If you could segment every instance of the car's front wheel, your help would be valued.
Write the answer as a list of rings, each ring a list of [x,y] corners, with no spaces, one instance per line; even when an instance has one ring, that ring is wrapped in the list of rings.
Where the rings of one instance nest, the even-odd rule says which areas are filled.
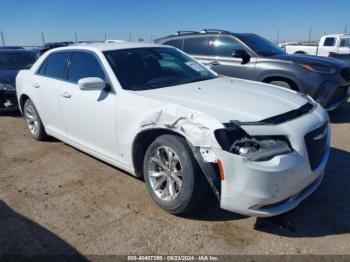
[[[272,81],[268,83],[270,84],[281,87],[288,89],[293,89],[291,85],[288,83],[284,81]]]
[[[162,135],[155,140],[148,148],[145,155],[143,171],[148,190],[153,200],[162,208],[173,214],[181,214],[186,213],[196,208],[201,202],[207,193],[208,185],[185,139],[181,137],[173,135]]]
[[[47,135],[44,127],[40,117],[33,103],[30,99],[27,99],[24,105],[23,110],[23,114],[26,121],[28,131],[33,138],[40,141],[47,139]]]

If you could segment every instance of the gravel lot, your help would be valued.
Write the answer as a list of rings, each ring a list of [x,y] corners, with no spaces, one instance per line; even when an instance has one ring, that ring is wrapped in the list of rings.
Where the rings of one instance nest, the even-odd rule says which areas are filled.
[[[200,209],[184,217],[178,217],[170,215],[158,208],[149,197],[144,182],[58,141],[37,142],[31,139],[27,133],[24,121],[19,115],[0,115],[0,254],[80,254],[84,255],[101,254],[237,254],[350,254],[350,115],[350,101],[337,112],[331,115],[332,123],[332,150],[324,182],[317,191],[294,210],[284,215],[267,219],[243,217],[220,209],[214,197],[210,194]]]

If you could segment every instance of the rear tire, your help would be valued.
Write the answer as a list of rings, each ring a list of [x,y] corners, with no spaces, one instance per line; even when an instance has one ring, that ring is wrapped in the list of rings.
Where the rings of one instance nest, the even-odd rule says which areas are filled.
[[[145,181],[149,192],[153,200],[163,209],[173,214],[183,214],[191,211],[200,205],[208,190],[208,184],[185,139],[179,136],[171,135],[162,135],[155,140],[149,147],[146,152],[144,159],[143,169]]]
[[[42,141],[47,139],[49,135],[47,135],[39,114],[37,110],[32,101],[28,98],[25,102],[23,109],[23,114],[26,121],[27,128],[31,137],[35,139],[35,140]]]

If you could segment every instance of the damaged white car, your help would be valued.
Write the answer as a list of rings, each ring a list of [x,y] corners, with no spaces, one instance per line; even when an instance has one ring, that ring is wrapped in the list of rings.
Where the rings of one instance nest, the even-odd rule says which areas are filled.
[[[221,208],[242,214],[257,216],[271,216],[285,212],[295,207],[318,187],[322,180],[330,148],[330,137],[328,117],[322,107],[309,98],[295,92],[261,83],[218,76],[212,71],[175,48],[157,45],[122,42],[122,43],[79,45],[54,49],[41,56],[31,69],[21,71],[16,80],[19,105],[24,115],[30,135],[39,141],[50,135],[138,177],[144,177],[149,192],[154,201],[162,208],[173,214],[179,214],[191,211],[200,204],[209,188],[213,190],[219,201]]]

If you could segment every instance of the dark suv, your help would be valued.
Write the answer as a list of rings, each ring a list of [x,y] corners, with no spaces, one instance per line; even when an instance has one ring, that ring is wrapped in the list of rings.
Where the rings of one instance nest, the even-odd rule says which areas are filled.
[[[245,33],[233,33],[221,30],[211,30],[207,29],[200,32],[188,31],[180,31],[173,35],[155,40],[156,43],[174,46],[189,54],[199,61],[210,66],[213,70],[222,75],[239,78],[264,82],[295,90],[311,96],[328,110],[332,110],[336,108],[346,101],[349,95],[348,88],[350,85],[350,69],[346,64],[339,60],[313,56],[309,56],[297,54],[289,55],[266,39],[255,34]]]

